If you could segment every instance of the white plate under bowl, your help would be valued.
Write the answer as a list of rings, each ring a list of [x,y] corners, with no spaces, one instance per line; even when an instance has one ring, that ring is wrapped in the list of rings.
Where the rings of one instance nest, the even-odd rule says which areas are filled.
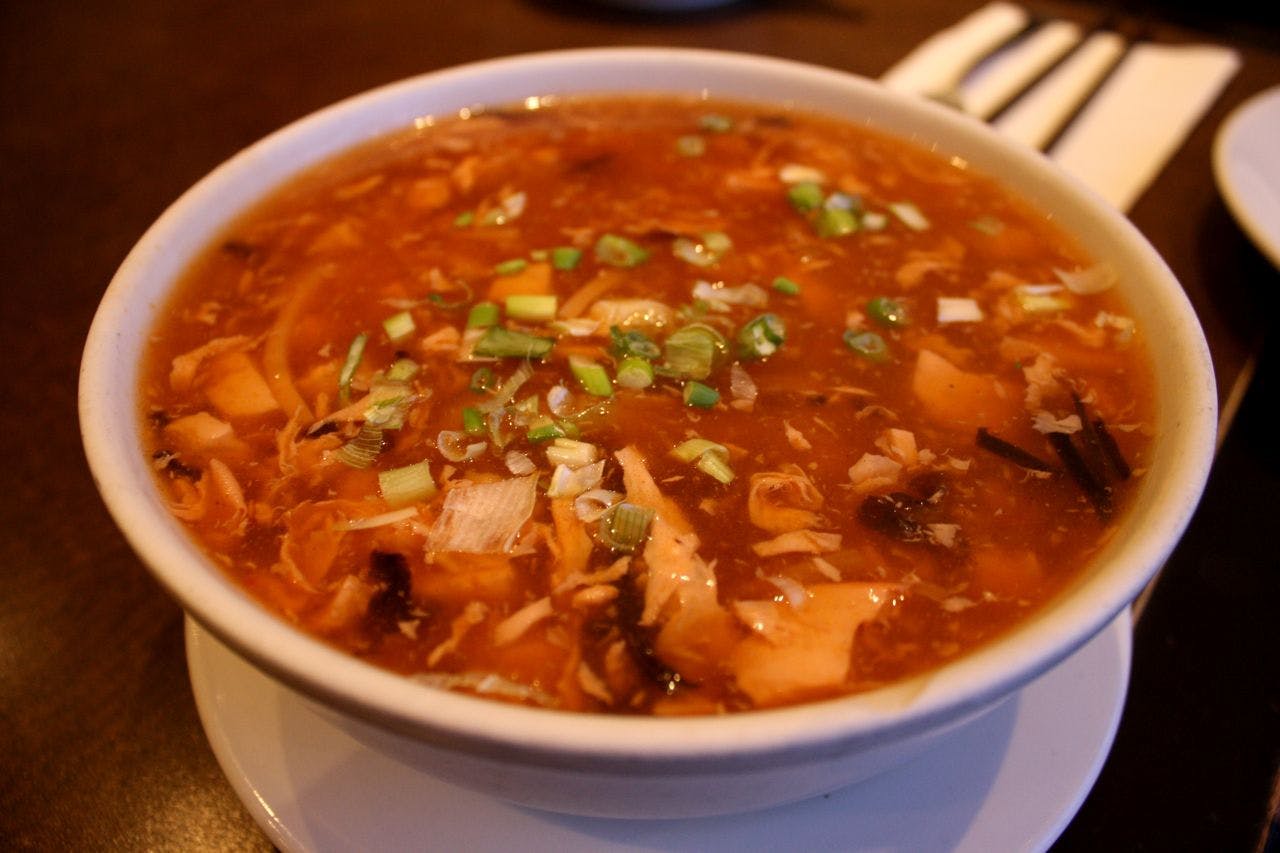
[[[633,821],[565,816],[525,808],[447,784],[358,740],[296,693],[251,666],[189,618],[185,624],[189,670],[200,716],[214,753],[241,800],[274,844],[286,851],[412,850],[421,849],[484,851],[683,851],[870,850],[1031,851],[1047,849],[1070,820],[1094,783],[1114,739],[1126,693],[1130,666],[1131,624],[1127,609],[1083,648],[991,712],[955,731],[918,759],[861,783],[793,805],[726,817]]]
[[[1280,85],[1252,97],[1233,111],[1223,123],[1216,136],[1213,154],[1214,173],[1220,191],[1233,215],[1247,234],[1276,267],[1280,269]]]

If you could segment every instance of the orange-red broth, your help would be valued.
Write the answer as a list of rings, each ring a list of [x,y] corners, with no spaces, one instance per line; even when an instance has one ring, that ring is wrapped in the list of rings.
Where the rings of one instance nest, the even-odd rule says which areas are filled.
[[[1065,287],[1055,270],[1100,270],[1043,217],[967,167],[867,129],[819,117],[748,105],[635,98],[563,100],[530,110],[480,112],[378,140],[310,170],[246,213],[190,267],[153,335],[144,375],[146,437],[162,490],[211,556],[256,598],[290,622],[383,667],[501,699],[587,711],[666,714],[734,711],[858,692],[944,664],[1025,619],[1086,565],[1115,521],[1096,510],[1033,421],[1035,414],[1069,422],[1079,396],[1088,420],[1101,419],[1135,476],[1107,481],[1118,509],[1147,461],[1153,380],[1137,333],[1110,291],[1083,295]],[[519,291],[547,293],[588,319],[596,300],[653,299],[666,305],[665,322],[634,324],[660,346],[674,329],[698,321],[723,331],[732,351],[703,382],[721,395],[710,409],[685,404],[679,376],[594,397],[568,371],[568,355],[587,357],[616,374],[607,324],[582,337],[547,322],[499,318],[499,325],[557,339],[513,399],[549,414],[547,393],[560,384],[571,393],[559,409],[605,462],[598,486],[658,511],[630,557],[599,542],[598,521],[580,519],[572,498],[548,499],[547,442],[532,442],[517,422],[504,448],[486,431],[483,453],[456,463],[440,455],[438,433],[462,430],[463,410],[492,398],[468,389],[476,369],[488,366],[501,383],[523,360],[460,361],[460,337],[473,304]],[[534,506],[515,537],[490,553],[460,553],[432,533],[447,495],[480,483],[516,480],[505,455],[515,449],[537,467]],[[348,391],[354,401],[400,356],[421,368],[406,386],[418,396],[368,468],[350,467],[336,451],[359,431],[362,415],[333,425],[343,363],[357,334],[369,336]],[[381,497],[378,472],[426,460],[439,490],[387,524],[349,531],[343,524],[396,510]],[[787,193],[801,179],[819,183],[825,205],[855,204],[870,214],[853,233],[823,237]],[[764,311],[784,321],[786,341],[768,358],[745,358],[737,351],[736,332]],[[733,480],[724,484],[671,451],[693,435],[722,444]],[[712,305],[691,295],[699,279],[730,289],[759,285],[766,305]],[[1040,474],[977,445],[979,427],[1036,455],[1054,469]],[[593,251],[602,234],[624,235],[648,253],[635,266],[611,266]],[[727,234],[732,247],[703,267],[672,252],[678,237],[702,246],[707,232]],[[865,502],[890,494],[912,505],[907,522],[868,523]],[[938,297],[973,299],[983,319],[938,323]],[[853,351],[845,331],[875,331],[887,346],[882,362]],[[898,300],[910,322],[889,328],[867,310],[876,295]],[[408,309],[415,331],[392,343],[382,320]],[[558,270],[543,252],[558,246],[581,250],[576,267]],[[911,201],[928,223],[910,228],[888,205]],[[637,450],[625,482],[617,450]],[[773,540],[785,553],[763,556],[755,548]],[[768,472],[786,474],[778,491],[768,489]]]

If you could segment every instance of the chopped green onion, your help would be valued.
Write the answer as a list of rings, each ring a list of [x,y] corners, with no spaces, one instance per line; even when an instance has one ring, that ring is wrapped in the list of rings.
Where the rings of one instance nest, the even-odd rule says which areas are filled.
[[[874,332],[866,331],[858,331],[850,329],[845,331],[843,335],[844,342],[852,351],[873,362],[880,363],[887,361],[889,357],[889,353],[887,345],[882,337]]]
[[[675,145],[677,151],[681,156],[690,157],[698,157],[704,155],[706,148],[706,143],[704,138],[700,136],[691,134],[682,136],[677,139]]]
[[[881,325],[892,328],[898,328],[908,325],[909,320],[905,307],[899,302],[887,296],[876,296],[867,303],[867,311],[869,316]]]
[[[722,133],[727,132],[732,129],[733,125],[732,119],[722,114],[714,113],[709,113],[701,116],[698,121],[698,125],[700,129],[714,133]]]
[[[457,431],[442,431],[437,434],[437,448],[443,457],[452,462],[468,461],[476,458],[486,450],[487,442],[469,442],[467,433]]]
[[[531,424],[526,433],[526,437],[529,441],[537,443],[566,437],[566,433],[562,425],[548,417],[542,417]]]
[[[383,435],[382,429],[366,423],[361,428],[357,435],[341,447],[336,453],[337,458],[344,463],[353,468],[364,469],[369,467],[382,449]]]
[[[696,462],[697,468],[722,483],[727,484],[733,480],[735,475],[728,463],[729,450],[724,446],[702,438],[693,438],[683,442],[671,451],[672,456],[685,463]]]
[[[489,367],[485,366],[477,369],[472,375],[469,385],[469,390],[475,393],[484,393],[495,388],[496,379],[495,375]]]
[[[791,185],[787,191],[787,198],[792,207],[799,211],[804,212],[816,209],[822,206],[825,196],[823,189],[818,183],[806,181]]]
[[[680,461],[686,463],[693,462],[707,452],[714,452],[723,454],[727,457],[728,449],[722,445],[704,438],[694,438],[688,439],[670,450],[671,455]]]
[[[372,387],[371,392],[374,401],[364,413],[365,423],[382,429],[398,429],[403,426],[404,418],[409,408],[416,399],[415,395],[407,393],[395,394],[395,389],[403,387],[399,382]],[[395,396],[387,396],[385,391],[389,389]]]
[[[879,231],[884,229],[888,223],[888,217],[883,213],[876,211],[863,212],[859,223],[862,230],[871,231]]]
[[[929,221],[914,203],[908,202],[889,203],[889,208],[900,221],[912,230],[919,231],[927,230],[931,227]]]
[[[716,389],[696,381],[690,381],[685,384],[683,391],[683,398],[686,405],[702,408],[710,408],[719,402],[720,394]]]
[[[527,267],[528,261],[524,258],[511,258],[495,265],[493,271],[499,275],[513,275],[522,271]]]
[[[553,295],[516,294],[506,297],[505,304],[505,309],[508,316],[514,319],[533,321],[547,321],[555,318],[558,305],[557,296]]]
[[[384,329],[392,342],[399,342],[410,336],[417,329],[412,315],[409,311],[405,310],[384,319],[382,323]]]
[[[584,390],[595,396],[606,397],[613,396],[613,386],[604,367],[592,360],[571,354],[569,361],[571,371]]]
[[[483,412],[489,413],[504,407],[514,398],[520,387],[532,377],[533,369],[530,363],[526,361],[520,364],[510,377],[505,380],[495,389],[492,396],[480,403],[477,407]],[[490,388],[494,387],[490,384]]]
[[[469,311],[465,328],[486,328],[497,324],[499,317],[499,307],[496,303],[486,301],[475,304]]]
[[[620,358],[633,357],[649,360],[653,360],[661,356],[661,350],[655,342],[642,332],[637,330],[623,330],[615,325],[610,327],[611,347],[612,354]]]
[[[686,237],[678,237],[673,243],[673,254],[685,261],[700,267],[711,266],[720,260],[732,247],[732,241],[724,232],[706,232],[700,235],[700,243]]]
[[[773,280],[772,286],[775,291],[782,293],[786,295],[794,296],[800,293],[800,285],[787,277],[779,276]]]
[[[344,405],[350,401],[350,388],[352,380],[360,362],[369,335],[363,332],[355,336],[350,345],[343,365],[340,371],[338,382],[339,388],[339,400]]]
[[[453,225],[456,227],[461,228],[469,226],[474,222],[475,216],[474,211],[467,210],[458,214],[453,221]]]
[[[564,465],[570,468],[578,468],[594,462],[599,458],[599,451],[595,444],[561,437],[553,439],[552,444],[546,449],[546,456],[549,463],[555,465]]]
[[[826,175],[819,169],[801,164],[790,163],[783,166],[778,172],[778,176],[781,181],[790,185],[804,183],[823,184],[827,179]]]
[[[1004,223],[995,217],[990,215],[985,215],[967,223],[973,228],[989,236],[996,236],[1002,232],[1004,228]]]
[[[470,435],[483,435],[486,431],[486,424],[484,416],[478,408],[472,407],[467,407],[462,410],[463,431]]]
[[[636,389],[646,388],[653,384],[654,378],[654,371],[651,363],[646,359],[635,356],[627,356],[620,361],[617,368],[615,382],[622,387]]]
[[[609,508],[600,518],[598,528],[599,537],[603,544],[615,551],[631,553],[641,544],[647,535],[649,526],[656,513],[652,508],[630,503],[623,501]]]
[[[836,208],[823,208],[814,219],[813,226],[816,233],[823,238],[844,236],[858,231],[858,220],[852,211],[838,207]]]
[[[425,460],[420,462],[380,472],[378,476],[380,492],[387,503],[392,506],[409,504],[424,500],[434,495],[437,489],[430,470],[429,462]]]
[[[556,342],[553,338],[543,338],[517,331],[509,330],[499,326],[494,326],[487,329],[482,337],[476,343],[472,353],[480,356],[500,357],[544,358],[551,350]]]
[[[386,372],[385,377],[389,382],[406,382],[418,373],[420,369],[419,365],[411,359],[404,357],[397,359]]]
[[[548,251],[545,249],[534,249],[529,252],[529,258],[537,262],[543,262],[548,259],[549,255]]]
[[[452,309],[459,308],[467,304],[472,300],[474,295],[470,286],[464,281],[458,280],[453,283],[462,291],[462,298],[451,301],[447,300],[442,293],[436,292],[428,294],[427,299],[432,304],[445,309]]]
[[[1030,314],[1051,314],[1068,309],[1072,303],[1065,296],[1056,294],[1061,288],[1051,285],[1053,290],[1037,288],[1035,285],[1017,286],[1014,290],[1014,296],[1019,308]]]
[[[668,337],[664,344],[664,368],[675,376],[699,380],[706,378],[728,353],[728,343],[716,329],[706,324],[696,323],[681,328]]]
[[[554,269],[564,271],[575,269],[581,260],[582,252],[578,248],[564,246],[551,249],[551,262]]]
[[[704,453],[697,461],[696,466],[699,470],[724,484],[730,483],[734,478],[734,473],[727,461],[727,457],[716,453]]]
[[[612,266],[630,268],[644,262],[648,257],[648,252],[636,243],[619,235],[606,233],[597,240],[594,249],[595,257],[599,262]]]
[[[760,358],[772,355],[785,340],[786,330],[783,321],[774,314],[761,314],[743,326],[738,335],[739,351],[744,358]]]

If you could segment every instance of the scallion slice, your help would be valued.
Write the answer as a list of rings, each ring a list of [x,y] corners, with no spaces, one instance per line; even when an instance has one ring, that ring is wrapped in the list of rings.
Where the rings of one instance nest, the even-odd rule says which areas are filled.
[[[540,358],[544,357],[551,351],[556,341],[552,338],[544,338],[517,331],[509,330],[499,326],[494,326],[487,329],[482,337],[476,343],[472,353],[481,356],[499,357]]]
[[[683,391],[683,398],[686,405],[701,408],[709,408],[719,403],[720,393],[715,389],[700,382],[690,380],[685,385]]]
[[[625,388],[638,389],[646,388],[653,384],[654,378],[654,372],[651,362],[636,356],[627,356],[620,361],[617,368],[615,380],[618,385]]]
[[[531,294],[516,294],[507,297],[505,301],[506,315],[514,319],[538,322],[555,319],[558,303],[557,295]]]
[[[518,257],[503,261],[495,265],[493,269],[494,273],[501,275],[513,275],[522,271],[526,268],[528,263],[527,259]]]
[[[932,227],[929,221],[915,204],[911,202],[896,202],[888,205],[891,212],[904,224],[909,228],[916,231],[923,231]]]
[[[473,442],[468,440],[472,437],[463,432],[442,430],[437,435],[437,450],[448,460],[452,462],[468,461],[477,457],[484,452],[487,447],[487,442]]]
[[[596,462],[599,458],[599,450],[596,445],[569,438],[560,437],[552,440],[552,444],[546,449],[546,456],[549,463],[555,465],[563,465],[573,469]]]
[[[612,550],[627,553],[635,551],[647,536],[649,526],[656,513],[652,508],[623,501],[612,506],[599,519],[598,532],[601,542]]]
[[[698,121],[698,125],[701,130],[713,133],[722,133],[727,132],[732,129],[733,125],[732,119],[725,115],[717,113],[709,113],[701,116]]]
[[[379,488],[383,498],[391,507],[400,506],[426,500],[438,491],[430,470],[429,462],[425,460],[378,473]]]
[[[774,290],[785,295],[794,296],[800,294],[800,285],[794,281],[784,276],[777,276],[771,284]]]
[[[402,357],[396,360],[386,372],[385,377],[389,382],[407,382],[415,376],[420,370],[420,366],[410,358]]]
[[[561,424],[547,417],[543,417],[535,420],[527,429],[526,437],[530,442],[539,443],[566,437],[566,433]]]
[[[487,427],[483,413],[478,408],[472,407],[467,407],[462,410],[463,431],[472,436],[481,435],[485,434]]]
[[[843,339],[849,349],[861,356],[873,362],[880,363],[886,362],[889,358],[888,346],[882,337],[874,332],[849,329],[844,332]]]
[[[571,371],[584,390],[595,396],[606,397],[613,396],[613,386],[603,366],[587,358],[571,354],[569,361]]]
[[[594,249],[596,259],[601,263],[612,266],[628,268],[636,266],[648,259],[648,252],[636,243],[626,238],[616,234],[606,233],[597,240]]]
[[[728,343],[716,329],[706,324],[694,323],[677,330],[664,343],[664,368],[675,376],[698,380],[706,378],[728,353]]]
[[[858,219],[851,210],[840,208],[824,208],[814,217],[813,225],[815,232],[821,237],[827,238],[844,236],[858,231]]]
[[[809,181],[792,184],[787,191],[787,199],[793,208],[801,212],[805,212],[817,209],[822,206],[825,196],[823,189],[818,183]]]
[[[733,483],[733,470],[728,463],[728,448],[706,438],[690,438],[673,448],[670,454],[682,462],[693,462],[701,473],[706,474],[722,483]]]
[[[486,365],[477,369],[472,375],[469,385],[469,390],[478,394],[487,392],[493,389],[496,384],[496,377],[492,370]]]
[[[499,307],[496,303],[485,301],[474,304],[469,312],[465,328],[486,328],[496,325],[499,319]]]
[[[745,358],[753,359],[766,357],[775,353],[780,345],[785,341],[786,333],[785,325],[781,319],[773,314],[761,314],[743,326],[738,335],[739,352]]]
[[[661,350],[655,342],[642,332],[637,330],[623,330],[616,325],[610,327],[611,349],[612,354],[619,358],[634,357],[649,360],[654,360],[661,356]]]
[[[706,150],[706,142],[704,138],[693,134],[681,136],[677,139],[675,145],[677,153],[685,157],[698,157],[703,155]]]
[[[728,449],[722,445],[704,438],[695,437],[684,441],[670,451],[671,455],[681,462],[692,463],[704,454],[710,452],[719,453],[728,458]]]
[[[552,267],[557,270],[566,271],[575,269],[581,260],[582,253],[579,249],[570,246],[554,247],[550,253]]]
[[[893,328],[900,328],[909,324],[908,316],[904,305],[896,300],[886,296],[878,296],[871,299],[867,304],[867,312],[870,317],[882,326]]]
[[[366,423],[361,428],[358,434],[336,451],[337,458],[344,463],[353,468],[364,469],[369,467],[382,449],[383,431],[379,428]]]
[[[417,329],[412,314],[406,309],[384,319],[382,325],[389,339],[393,342],[399,342],[409,337]]]
[[[474,222],[475,216],[475,212],[470,210],[460,212],[453,221],[453,226],[460,228],[468,227]]]
[[[350,388],[352,380],[361,360],[368,337],[367,333],[363,332],[355,336],[350,345],[338,378],[339,394],[339,400],[344,405],[350,402]]]

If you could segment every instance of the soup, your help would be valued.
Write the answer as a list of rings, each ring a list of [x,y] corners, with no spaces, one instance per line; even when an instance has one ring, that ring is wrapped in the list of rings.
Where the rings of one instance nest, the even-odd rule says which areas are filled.
[[[1027,618],[1088,566],[1122,513],[1151,452],[1152,377],[1138,330],[1114,294],[1106,260],[1086,257],[1050,221],[966,166],[866,128],[792,110],[703,100],[580,97],[427,120],[314,167],[243,215],[186,272],[151,340],[142,382],[148,450],[170,508],[227,574],[283,619],[370,662],[442,688],[560,710],[663,715],[735,712],[863,692],[945,664]]]

